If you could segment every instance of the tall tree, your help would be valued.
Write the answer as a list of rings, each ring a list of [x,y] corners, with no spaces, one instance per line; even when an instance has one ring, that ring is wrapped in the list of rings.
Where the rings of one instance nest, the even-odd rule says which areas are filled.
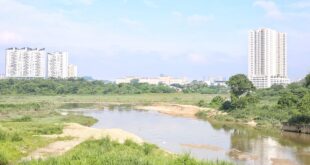
[[[241,95],[246,94],[251,91],[255,90],[255,88],[251,81],[243,74],[239,74],[232,76],[227,83],[231,90],[231,94],[238,97],[238,99]]]

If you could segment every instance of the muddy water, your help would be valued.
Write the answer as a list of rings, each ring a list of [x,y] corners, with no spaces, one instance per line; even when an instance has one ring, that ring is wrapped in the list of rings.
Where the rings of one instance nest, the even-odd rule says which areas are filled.
[[[117,108],[115,110],[93,111],[84,112],[85,114],[94,117],[100,121],[92,127],[99,128],[119,128],[134,133],[147,141],[155,144],[166,150],[177,153],[189,153],[194,157],[202,159],[221,160],[229,160],[237,164],[260,165],[289,165],[293,164],[310,165],[310,136],[292,133],[286,133],[274,132],[270,130],[258,130],[248,127],[232,124],[216,123],[194,119],[170,116],[151,111],[121,110]]]

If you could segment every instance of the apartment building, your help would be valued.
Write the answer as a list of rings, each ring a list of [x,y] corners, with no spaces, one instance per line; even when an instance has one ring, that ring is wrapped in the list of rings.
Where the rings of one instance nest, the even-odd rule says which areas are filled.
[[[251,80],[255,87],[260,88],[266,88],[270,87],[275,84],[280,84],[284,85],[289,83],[287,72],[287,33],[278,32],[274,30],[266,28],[256,30],[250,30],[248,36],[248,78]]]
[[[48,53],[47,56],[47,77],[52,78],[61,78],[63,79],[68,78],[68,52],[55,52],[53,53]]]
[[[41,49],[21,48],[22,49],[14,48],[8,48],[7,50],[6,48],[5,63],[5,76],[9,78],[44,78],[45,76],[46,64],[46,54],[45,49]]]

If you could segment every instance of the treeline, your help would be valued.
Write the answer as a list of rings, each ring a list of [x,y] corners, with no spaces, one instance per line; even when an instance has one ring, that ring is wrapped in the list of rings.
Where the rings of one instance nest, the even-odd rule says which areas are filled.
[[[33,79],[29,80],[19,79],[4,79],[0,81],[0,94],[3,95],[29,94],[34,95],[50,95],[73,94],[92,94],[90,95],[99,94],[129,94],[152,93],[172,93],[177,92],[176,89],[170,87],[162,84],[156,85],[152,85],[144,83],[132,83],[124,84],[106,83],[102,81],[89,81],[82,79],[70,79],[66,80],[46,79]]]
[[[227,92],[227,88],[218,86],[214,87],[210,87],[207,85],[197,81],[193,81],[192,83],[185,85],[173,84],[175,85],[170,86],[162,84],[154,85],[146,83],[141,83],[134,81],[130,83],[117,84],[113,83],[96,80],[91,81],[80,78],[78,79],[70,79],[66,80],[54,79],[4,79],[0,80],[0,94],[5,95],[29,94],[34,95],[53,95],[72,94],[89,95],[112,94],[131,94],[154,93],[174,93],[178,92],[191,93],[212,94],[216,94],[223,93]]]

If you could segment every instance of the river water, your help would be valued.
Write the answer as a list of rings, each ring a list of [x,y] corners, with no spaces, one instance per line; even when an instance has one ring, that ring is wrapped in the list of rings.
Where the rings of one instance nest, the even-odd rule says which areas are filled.
[[[289,165],[294,164],[299,165],[310,165],[310,135],[290,133],[285,133],[273,132],[269,130],[259,130],[244,126],[226,123],[227,124],[210,122],[201,120],[181,117],[176,117],[167,115],[152,111],[139,111],[128,108],[123,108],[119,107],[112,110],[90,111],[84,112],[84,114],[98,119],[98,122],[92,127],[97,128],[119,128],[133,133],[142,138],[149,143],[152,143],[166,150],[176,153],[190,153],[193,157],[201,159],[218,160],[226,160],[231,161],[237,164],[256,165]]]

